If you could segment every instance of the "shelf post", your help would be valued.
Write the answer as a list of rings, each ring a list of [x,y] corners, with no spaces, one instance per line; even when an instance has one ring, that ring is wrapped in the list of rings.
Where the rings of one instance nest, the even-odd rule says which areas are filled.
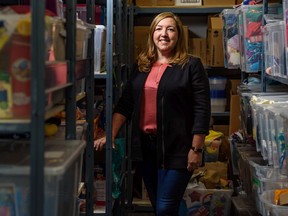
[[[89,61],[87,70],[85,82],[86,100],[86,120],[87,124],[86,135],[86,143],[87,141],[85,156],[85,162],[86,168],[85,172],[86,200],[86,215],[92,216],[94,211],[94,28],[88,42],[88,61]],[[86,8],[87,12],[86,16],[87,23],[95,24],[95,2],[92,0],[86,0]]]
[[[77,0],[70,0],[66,2],[66,29],[67,33],[66,46],[66,58],[68,61],[68,69],[67,73],[68,81],[72,83],[72,85],[66,89],[66,101],[65,105],[66,115],[66,128],[65,133],[66,139],[71,140],[76,139],[76,77],[75,73],[76,65],[76,4]]]
[[[44,90],[45,83],[45,35],[45,24],[44,19],[45,13],[45,0],[41,1],[37,0],[31,0],[32,22],[31,43],[31,57],[32,61],[31,68],[31,105],[32,109],[31,118],[31,132],[30,161],[30,216],[40,216],[44,215],[44,142],[44,119],[45,89]]]
[[[106,215],[112,215],[112,158],[112,118],[113,96],[113,29],[114,25],[113,20],[114,16],[113,12],[114,2],[113,0],[107,0],[107,13],[106,17],[107,21],[106,44],[106,59],[107,63],[106,65],[107,69],[106,90],[106,129],[105,127],[107,141],[106,144],[106,201]]]

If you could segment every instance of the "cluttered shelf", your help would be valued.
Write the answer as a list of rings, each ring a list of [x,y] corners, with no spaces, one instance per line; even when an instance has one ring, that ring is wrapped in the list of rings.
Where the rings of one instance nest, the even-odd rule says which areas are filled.
[[[182,6],[175,6],[175,4],[172,8],[172,6],[139,6],[135,7],[135,13],[138,14],[142,14],[146,13],[147,14],[160,13],[168,10],[174,13],[181,14],[189,13],[198,14],[221,13],[220,12],[224,9],[231,8],[234,6],[230,5],[225,5],[205,6],[186,6],[188,5]]]

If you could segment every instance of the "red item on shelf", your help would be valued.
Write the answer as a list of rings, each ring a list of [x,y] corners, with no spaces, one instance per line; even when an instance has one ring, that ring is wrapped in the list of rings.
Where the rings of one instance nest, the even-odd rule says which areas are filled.
[[[26,118],[30,117],[31,111],[31,67],[30,44],[30,36],[23,36],[14,34],[12,39],[10,55],[9,68],[11,78],[12,86],[12,112],[14,118]]]
[[[10,8],[18,14],[23,14],[30,13],[30,6],[28,5],[13,5],[8,7],[10,7]],[[45,15],[50,16],[55,16],[57,15],[53,12],[47,9],[45,11]]]

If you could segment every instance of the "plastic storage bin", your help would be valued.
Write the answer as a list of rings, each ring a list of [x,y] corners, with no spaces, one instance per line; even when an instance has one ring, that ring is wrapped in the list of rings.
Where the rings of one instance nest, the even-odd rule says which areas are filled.
[[[273,160],[274,161],[273,165],[275,168],[279,168],[279,173],[282,175],[287,175],[288,174],[287,169],[286,146],[285,148],[287,141],[287,137],[285,137],[284,120],[281,116],[281,112],[286,112],[288,106],[283,104],[274,104],[273,108],[267,110],[268,114],[269,131],[271,142],[272,142]]]
[[[99,73],[104,71],[106,66],[106,27],[103,25],[96,25],[96,27],[94,30],[94,48],[95,46],[94,53],[94,73]]]
[[[210,90],[211,104],[211,112],[224,112],[226,107],[226,91],[224,90]]]
[[[244,55],[245,63],[245,68],[246,72],[256,72],[261,71],[262,65],[262,52],[263,44],[261,28],[262,24],[261,22],[263,13],[262,12],[262,6],[260,5],[244,5],[240,7],[246,7],[245,10],[241,10],[241,11],[243,18],[242,22],[243,20],[244,32],[243,30],[244,37],[243,35],[244,43],[244,51],[245,52],[240,55]]]
[[[263,205],[265,209],[265,215],[274,216],[286,216],[288,211],[288,206],[281,206],[273,204],[274,196],[274,190],[266,190],[268,191],[264,191],[260,196],[260,199],[263,204]]]
[[[224,9],[221,14],[221,15],[223,22],[223,35],[224,55],[224,66],[227,68],[231,69],[235,68],[239,68],[240,60],[239,39],[238,29],[237,22],[237,16],[236,9]]]
[[[266,73],[271,75],[280,77],[283,76],[283,72],[285,69],[284,64],[285,66],[285,40],[284,21],[276,21],[269,23],[264,26],[263,31],[264,49],[265,69]]]
[[[209,77],[210,90],[225,90],[226,88],[227,78],[225,77],[220,76],[217,76],[213,77]]]
[[[250,193],[247,194],[248,199],[253,201],[254,205],[255,205],[258,212],[260,213],[262,212],[262,208],[260,200],[258,195],[260,186],[260,179],[259,181],[260,176],[263,177],[267,175],[268,176],[271,178],[273,178],[273,174],[277,171],[273,172],[273,167],[266,165],[268,164],[266,160],[262,160],[264,159],[261,157],[255,157],[253,158],[249,158],[248,162],[249,162],[251,178],[251,189]],[[258,173],[259,170],[263,170],[263,175]],[[268,172],[271,171],[271,173]]]
[[[286,62],[288,62],[288,0],[283,0],[283,19],[285,23],[285,35],[284,33],[285,37],[285,50],[286,58]],[[286,64],[285,72],[284,70],[283,72],[283,76],[286,77],[287,77],[288,73],[288,64]]]
[[[47,141],[45,145],[45,153],[44,157],[45,161],[44,175],[44,197],[45,195],[44,212],[44,216],[62,216],[66,215],[73,216],[79,215],[79,212],[77,204],[77,196],[78,186],[80,182],[80,178],[82,165],[82,158],[85,142],[80,140],[70,141],[58,141]],[[30,169],[29,158],[29,143],[5,143],[1,142],[0,147],[1,151],[0,152],[0,196],[9,197],[11,199],[7,202],[2,202],[0,206],[17,213],[8,215],[29,216],[30,214],[30,188],[30,178],[29,173]]]
[[[79,20],[77,20],[76,37],[76,59],[85,59],[87,58],[88,50],[88,40],[91,36],[92,32],[92,28],[93,30],[95,26],[94,25],[90,25]]]

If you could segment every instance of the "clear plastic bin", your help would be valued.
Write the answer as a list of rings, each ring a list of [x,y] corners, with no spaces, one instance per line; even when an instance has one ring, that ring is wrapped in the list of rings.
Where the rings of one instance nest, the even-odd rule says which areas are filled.
[[[283,72],[285,69],[284,64],[285,66],[285,41],[284,37],[285,37],[284,33],[285,33],[284,29],[285,25],[284,26],[284,21],[277,21],[266,24],[264,27],[263,35],[264,37],[264,49],[265,67],[266,73],[271,75],[274,76],[279,77],[283,76]]]
[[[285,23],[285,35],[284,33],[285,38],[285,42],[286,56],[286,62],[288,62],[288,0],[284,0],[282,1],[283,3],[283,19]],[[282,75],[285,77],[287,77],[288,73],[288,64],[286,64],[286,70],[284,70]]]
[[[227,68],[231,69],[235,68],[239,68],[240,62],[239,40],[238,28],[237,23],[237,14],[236,9],[224,9],[221,14],[221,15],[223,22],[223,35],[224,55],[224,66]]]
[[[247,198],[252,201],[254,205],[255,205],[258,212],[261,213],[261,204],[258,195],[258,188],[260,187],[260,183],[259,178],[257,174],[257,170],[258,171],[260,167],[268,167],[267,164],[268,164],[266,160],[262,160],[264,159],[261,157],[249,157],[248,160],[250,171],[250,175],[251,189],[247,194]]]
[[[249,7],[245,7],[242,5],[236,9],[236,11],[238,18],[238,26],[239,38],[239,42],[240,60],[240,68],[242,71],[246,71],[245,65],[246,67],[245,61],[245,57],[244,52],[245,54],[244,41],[244,25],[243,12],[245,12],[248,8]]]
[[[88,41],[92,34],[92,29],[94,29],[94,25],[83,22],[84,21],[77,20],[76,37],[76,59],[85,59],[87,58],[88,50]]]
[[[94,30],[94,44],[95,48],[94,51],[94,73],[98,73],[103,72],[106,68],[106,27],[103,25],[96,25],[96,27]]]
[[[224,112],[226,107],[226,98],[211,98],[211,112]]]
[[[268,118],[268,114],[266,110],[269,108],[271,108],[271,105],[269,104],[257,104],[256,106],[256,110],[258,119],[258,123],[260,131],[259,136],[261,144],[261,153],[263,157],[263,158],[268,160],[269,165],[273,165],[273,161],[272,146],[271,140],[269,138]]]
[[[266,73],[271,74],[273,63],[273,57],[272,50],[272,46],[270,46],[271,41],[269,41],[271,36],[271,33],[268,28],[268,24],[264,25],[262,30],[263,34],[263,40],[264,58],[264,68],[266,72]]]
[[[288,188],[288,178],[274,178],[270,179],[264,178],[259,178],[260,185],[259,186],[257,189],[258,189],[258,196],[261,202],[262,213],[263,215],[267,215],[267,209],[263,206],[265,205],[261,199],[261,195],[266,191],[278,189],[281,189]]]
[[[281,175],[288,175],[286,162],[287,161],[286,156],[286,151],[285,147],[287,142],[287,140],[284,135],[285,133],[283,118],[280,115],[280,113],[287,110],[288,106],[283,104],[275,104],[272,108],[267,110],[268,114],[269,124],[269,133],[272,144],[272,148],[273,154],[274,163],[273,163],[275,168],[279,168],[279,171]]]
[[[242,147],[245,147],[251,151],[255,151],[255,146],[253,146],[249,144],[236,143],[234,140],[230,139],[229,140],[230,145],[230,149],[232,160],[232,164],[233,174],[235,175],[239,175],[238,160],[239,162],[239,153],[238,149]]]
[[[242,13],[243,36],[243,40],[244,52],[242,53],[241,54],[244,61],[243,62],[245,65],[245,71],[248,72],[256,72],[261,71],[262,65],[262,54],[263,44],[261,28],[262,24],[261,22],[263,14],[262,11],[262,5],[243,5],[242,4],[240,13]],[[254,25],[254,27],[253,28],[250,26]]]
[[[274,190],[266,190],[268,191],[264,191],[260,196],[260,199],[263,204],[264,209],[265,211],[265,215],[276,216],[287,216],[288,208],[288,206],[281,206],[273,204],[274,196]]]
[[[241,70],[252,73],[261,71],[262,67],[262,60],[263,40],[261,28],[262,27],[263,7],[262,5],[242,5],[239,10],[238,21],[240,40],[240,54]],[[268,14],[279,14],[279,8],[282,7],[280,4],[274,4],[269,7]]]
[[[226,88],[227,79],[226,77],[218,76],[216,77],[209,77],[210,90],[225,90]]]
[[[241,180],[243,190],[246,192],[247,196],[251,199],[253,199],[252,192],[252,180],[251,182],[252,177],[250,169],[249,161],[252,160],[257,160],[262,158],[260,154],[254,150],[255,151],[243,151],[239,153],[238,162],[239,176],[240,182]]]
[[[283,136],[281,138],[283,139],[279,139],[280,144],[281,148],[280,147],[281,152],[283,152],[282,158],[280,158],[280,161],[281,163],[283,159],[283,166],[285,166],[287,175],[288,175],[288,163],[287,165],[288,157],[288,152],[287,145],[288,135],[287,131],[288,123],[288,118],[287,111],[280,113],[281,118],[283,121]]]
[[[65,215],[74,216],[79,215],[79,210],[77,204],[77,197],[78,187],[80,180],[82,165],[82,157],[85,145],[84,141],[77,140],[71,141],[54,141],[46,141],[44,160],[45,158],[44,179],[44,216],[61,216]],[[24,142],[14,143],[5,143],[1,142],[0,147],[0,183],[0,195],[10,197],[9,201],[5,203],[1,203],[2,208],[4,206],[17,213],[16,215],[26,216],[30,215],[30,178],[29,174],[30,170],[29,152],[30,154],[29,144]]]
[[[256,142],[257,151],[260,150],[264,159],[268,159],[271,166],[277,158],[277,153],[275,147],[275,142],[273,148],[273,143],[274,137],[272,137],[270,126],[269,113],[272,108],[272,111],[274,107],[284,107],[288,105],[287,102],[288,96],[280,94],[278,95],[276,94],[271,96],[269,95],[266,96],[252,97],[250,101],[251,110],[253,122],[253,137]]]

